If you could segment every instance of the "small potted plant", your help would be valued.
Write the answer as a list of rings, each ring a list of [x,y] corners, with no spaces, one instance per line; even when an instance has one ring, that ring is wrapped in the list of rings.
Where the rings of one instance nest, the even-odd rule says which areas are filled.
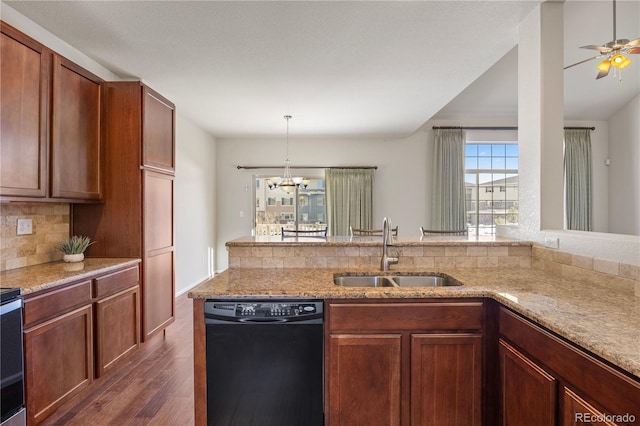
[[[57,248],[64,253],[63,260],[65,262],[79,262],[84,260],[84,251],[91,245],[95,243],[95,241],[91,241],[91,238],[87,236],[81,236],[75,235],[58,244]]]

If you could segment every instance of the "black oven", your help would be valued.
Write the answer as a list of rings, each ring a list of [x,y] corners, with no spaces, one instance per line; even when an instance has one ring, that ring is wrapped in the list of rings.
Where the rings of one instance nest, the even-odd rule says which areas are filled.
[[[0,288],[0,321],[1,325],[0,332],[1,339],[0,350],[0,396],[1,426],[7,426],[22,425],[26,424],[26,417],[24,407],[24,385],[23,362],[22,329],[22,300],[19,289]]]

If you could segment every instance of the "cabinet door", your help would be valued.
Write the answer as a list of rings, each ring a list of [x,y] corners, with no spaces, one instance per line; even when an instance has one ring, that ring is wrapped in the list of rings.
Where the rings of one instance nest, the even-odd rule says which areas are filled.
[[[26,408],[30,424],[37,424],[53,412],[68,399],[87,386],[92,380],[93,363],[92,338],[92,306],[88,305],[24,331],[26,391]]]
[[[51,197],[87,200],[98,200],[102,198],[101,147],[101,79],[62,57],[54,54],[53,73],[52,132],[51,145]]]
[[[49,95],[49,77],[51,70],[51,51],[8,25],[1,22],[0,59],[0,111],[1,115],[0,130],[0,196],[11,196],[45,197],[47,177],[47,119]]]
[[[578,426],[586,424],[597,426],[615,426],[617,424],[606,420],[603,413],[595,408],[590,404],[585,401],[575,393],[564,386],[563,395],[563,400],[564,400],[561,419],[563,420],[562,425],[565,426]],[[598,421],[595,419],[601,419],[604,421]]]
[[[139,311],[139,288],[136,286],[96,302],[96,377],[100,377],[120,359],[139,346],[139,324],[140,320]]]
[[[144,275],[142,292],[143,302],[143,340],[156,332],[160,331],[174,320],[174,263],[173,202],[173,176],[145,170],[143,171],[144,213],[144,248],[143,271]]]
[[[175,105],[148,87],[143,86],[143,108],[142,151],[142,165],[168,172],[173,172],[175,169],[174,128],[174,117]]]
[[[411,339],[411,424],[416,426],[439,425],[453,425],[468,426],[481,424],[482,384],[482,339],[481,335],[463,334],[412,334]]]
[[[339,334],[330,336],[329,342],[328,391],[328,405],[329,423],[333,426],[372,425],[400,425],[401,388],[400,384],[401,370],[401,334],[379,334],[365,335]]]
[[[499,345],[501,380],[501,407],[503,424],[507,426],[512,425],[524,425],[528,424],[542,426],[555,424],[555,410],[557,403],[557,380],[501,339]]]

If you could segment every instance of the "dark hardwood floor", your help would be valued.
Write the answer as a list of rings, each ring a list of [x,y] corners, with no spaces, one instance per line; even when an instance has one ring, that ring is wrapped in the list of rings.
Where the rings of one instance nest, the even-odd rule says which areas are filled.
[[[160,425],[175,426],[194,425],[192,300],[187,298],[185,293],[176,299],[176,321],[166,329],[165,334],[145,343],[122,363],[117,371],[92,383],[87,389],[56,411],[41,424],[46,425]]]

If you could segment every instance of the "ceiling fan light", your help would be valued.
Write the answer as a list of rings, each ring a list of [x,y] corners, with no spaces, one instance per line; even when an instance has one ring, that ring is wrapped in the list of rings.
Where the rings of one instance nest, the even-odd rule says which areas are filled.
[[[624,60],[622,63],[617,66],[619,67],[617,68],[622,69],[626,67],[631,64],[632,61],[629,59],[623,56]]]
[[[605,72],[609,71],[611,65],[611,61],[608,59],[607,59],[603,61],[597,66],[597,69],[603,72]]]

